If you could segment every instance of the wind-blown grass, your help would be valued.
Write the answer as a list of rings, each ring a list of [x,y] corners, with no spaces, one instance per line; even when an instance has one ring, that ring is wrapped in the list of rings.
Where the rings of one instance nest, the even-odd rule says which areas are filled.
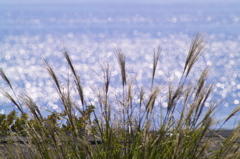
[[[109,95],[109,88],[111,84],[111,67],[108,62],[105,66],[101,66],[103,74],[104,86],[97,89],[92,89],[99,101],[93,106],[90,101],[85,100],[84,91],[80,76],[76,71],[68,53],[64,50],[64,55],[71,72],[71,78],[67,79],[65,86],[59,80],[52,67],[45,60],[45,65],[58,93],[62,106],[63,112],[59,113],[53,112],[47,119],[43,117],[39,108],[27,93],[17,94],[12,86],[10,81],[2,69],[0,72],[2,78],[14,93],[14,97],[4,90],[0,91],[7,98],[24,114],[28,111],[32,115],[30,120],[25,118],[23,128],[28,142],[16,148],[17,144],[9,145],[5,147],[5,152],[2,157],[15,158],[99,158],[107,159],[112,158],[138,158],[150,159],[186,158],[236,158],[240,155],[239,145],[233,142],[239,137],[239,126],[237,126],[230,136],[218,142],[219,146],[216,147],[216,141],[205,136],[212,131],[211,127],[218,121],[214,121],[214,116],[215,110],[218,105],[213,101],[207,108],[205,104],[211,100],[209,98],[213,88],[213,84],[208,84],[207,79],[210,70],[207,66],[195,82],[190,78],[190,74],[194,73],[192,69],[196,62],[204,52],[206,48],[203,34],[198,34],[193,39],[186,59],[181,78],[178,82],[165,86],[155,82],[155,78],[162,78],[156,76],[157,65],[161,54],[161,48],[154,52],[151,84],[149,88],[142,87],[138,91],[134,88],[136,84],[134,78],[129,78],[127,72],[125,54],[118,48],[115,49],[117,59],[121,73],[120,77],[122,81],[122,94],[113,99]],[[167,89],[167,107],[166,112],[158,112],[161,103],[155,103],[163,89]],[[10,128],[8,134],[11,136],[18,136],[23,135],[18,131]],[[76,98],[72,97],[71,91],[76,91],[79,97],[80,102],[76,102]],[[226,122],[239,111],[239,107],[224,120]],[[92,145],[88,140],[95,141],[96,145]],[[138,97],[138,102],[133,101],[134,97]],[[117,105],[120,109],[118,110],[112,109]],[[10,125],[17,125],[16,122]],[[60,121],[65,121],[59,125]],[[79,116],[75,115],[78,111]],[[23,107],[27,108],[25,111]]]

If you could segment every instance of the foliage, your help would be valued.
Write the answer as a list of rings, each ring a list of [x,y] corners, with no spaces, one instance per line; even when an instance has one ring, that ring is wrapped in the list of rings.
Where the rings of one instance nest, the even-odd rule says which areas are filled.
[[[13,110],[6,116],[5,114],[1,114],[0,117],[0,135],[3,136],[10,135],[10,132],[18,132],[19,135],[26,135],[25,130],[26,123],[28,118],[28,114],[24,113],[23,115],[22,113],[20,117],[17,117],[17,112],[14,110]]]

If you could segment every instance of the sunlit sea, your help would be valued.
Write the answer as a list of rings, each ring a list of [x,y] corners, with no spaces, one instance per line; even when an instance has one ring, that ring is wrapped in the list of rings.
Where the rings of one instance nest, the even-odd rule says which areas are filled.
[[[160,46],[162,50],[156,75],[156,84],[161,84],[165,90],[168,82],[175,84],[179,81],[190,45],[193,36],[201,31],[206,37],[207,49],[194,68],[192,76],[193,80],[200,76],[201,70],[207,66],[212,68],[207,82],[216,84],[214,90],[205,106],[209,106],[211,102],[218,102],[221,108],[216,115],[216,120],[224,118],[240,104],[240,3],[226,4],[187,3],[189,4],[144,4],[78,4],[60,5],[56,4],[48,5],[0,5],[0,66],[7,74],[17,94],[26,91],[41,108],[61,111],[58,95],[44,66],[43,59],[47,60],[59,76],[61,82],[66,83],[70,73],[62,52],[66,49],[70,55],[84,85],[86,100],[94,104],[96,100],[92,87],[99,88],[103,85],[102,81],[101,66],[109,62],[111,69],[111,93],[113,97],[122,92],[120,71],[115,55],[115,47],[119,48],[126,54],[128,76],[136,79],[137,86],[149,87],[151,82],[151,73],[153,52]],[[6,113],[16,108],[6,99],[0,96],[0,113]],[[160,105],[163,109],[167,107],[166,98],[162,95],[155,104]],[[240,118],[236,116],[229,124],[229,128],[239,122]],[[11,91],[2,80],[0,84],[1,89]]]

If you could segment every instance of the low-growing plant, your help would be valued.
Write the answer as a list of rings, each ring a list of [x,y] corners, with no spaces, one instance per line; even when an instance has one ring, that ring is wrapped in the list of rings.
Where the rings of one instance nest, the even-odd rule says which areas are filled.
[[[52,112],[52,114],[44,118],[41,112],[30,96],[25,93],[18,96],[9,80],[2,69],[0,72],[2,78],[13,91],[14,96],[11,96],[9,92],[2,90],[2,94],[7,98],[18,108],[21,113],[21,117],[16,117],[15,110],[8,115],[0,115],[0,128],[2,135],[14,136],[25,136],[27,139],[22,146],[20,142],[5,146],[1,157],[12,158],[94,158],[100,159],[119,158],[143,159],[198,158],[238,158],[240,155],[239,145],[235,142],[239,137],[239,125],[234,129],[229,137],[216,140],[205,136],[212,132],[211,127],[215,124],[214,117],[215,110],[218,105],[214,102],[211,103],[209,98],[213,88],[213,84],[208,84],[207,79],[210,70],[207,66],[196,80],[191,79],[192,69],[196,62],[206,49],[203,34],[197,34],[193,39],[183,69],[181,79],[177,82],[171,83],[167,86],[155,82],[155,78],[161,78],[156,75],[158,63],[161,53],[160,47],[154,52],[153,59],[152,77],[149,88],[145,87],[134,89],[136,85],[134,78],[128,78],[125,54],[118,48],[115,49],[117,59],[121,74],[120,76],[122,93],[116,95],[116,99],[112,99],[110,95],[111,77],[111,70],[108,62],[105,66],[101,66],[103,73],[104,85],[92,90],[98,100],[94,106],[85,99],[84,91],[82,81],[73,64],[68,53],[64,50],[64,55],[72,75],[72,82],[70,77],[65,87],[47,61],[45,61],[45,65],[48,72],[53,81],[63,109],[63,113]],[[167,102],[166,111],[162,111],[162,104],[156,102],[167,88],[166,98],[164,102]],[[239,107],[224,120],[227,121],[239,112]],[[76,91],[80,102],[76,102],[76,98],[72,97],[72,90]],[[138,102],[134,101],[134,97],[137,97]],[[211,106],[206,107],[208,101]],[[27,113],[32,114],[29,119]],[[119,109],[113,109],[117,106]]]

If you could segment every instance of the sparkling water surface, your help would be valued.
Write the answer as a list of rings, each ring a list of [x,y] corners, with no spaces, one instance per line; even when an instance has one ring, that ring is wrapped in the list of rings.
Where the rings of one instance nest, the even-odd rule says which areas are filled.
[[[114,51],[114,47],[119,47],[126,54],[127,60],[127,70],[129,73],[129,77],[136,77],[137,84],[142,85],[149,86],[151,82],[151,78],[152,58],[154,50],[161,46],[162,50],[158,68],[156,75],[156,82],[164,86],[169,82],[175,82],[179,80],[190,45],[192,37],[199,32],[205,33],[206,37],[207,49],[194,68],[194,73],[193,78],[199,76],[202,69],[207,66],[211,66],[211,72],[207,82],[215,82],[215,87],[212,96],[210,97],[211,101],[221,102],[220,110],[217,115],[216,119],[221,119],[227,116],[240,102],[239,62],[240,56],[240,4],[191,4],[163,4],[153,5],[133,4],[129,5],[103,4],[61,5],[0,5],[0,58],[1,62],[0,67],[4,70],[11,81],[16,92],[27,91],[37,104],[44,108],[60,111],[59,100],[58,96],[47,72],[44,66],[43,59],[46,59],[54,69],[64,83],[65,83],[70,71],[63,56],[62,52],[65,48],[69,53],[84,85],[86,98],[93,103],[97,100],[92,91],[91,87],[101,87],[102,83],[101,69],[100,65],[109,61],[112,72],[111,77],[112,85],[110,89],[113,96],[122,92],[120,77],[120,73]],[[10,112],[14,107],[5,98],[0,97],[2,112]],[[238,122],[239,118],[237,117],[229,123],[231,126]],[[162,102],[162,107],[166,107],[167,103],[163,103],[164,99],[158,99],[158,103]],[[2,89],[9,90],[2,81],[0,85]]]

